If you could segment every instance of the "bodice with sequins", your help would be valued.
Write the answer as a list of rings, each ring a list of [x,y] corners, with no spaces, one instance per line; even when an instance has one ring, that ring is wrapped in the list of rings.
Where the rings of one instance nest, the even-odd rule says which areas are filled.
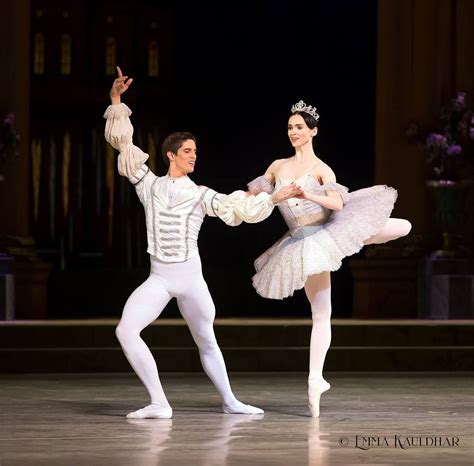
[[[327,209],[312,201],[304,199],[291,198],[278,204],[279,209],[290,230],[295,231],[303,227],[320,225],[326,222],[331,214],[331,210]],[[321,189],[321,185],[309,172],[293,181],[306,191],[310,193],[324,194]],[[290,183],[277,178],[275,185],[275,191],[281,187]]]

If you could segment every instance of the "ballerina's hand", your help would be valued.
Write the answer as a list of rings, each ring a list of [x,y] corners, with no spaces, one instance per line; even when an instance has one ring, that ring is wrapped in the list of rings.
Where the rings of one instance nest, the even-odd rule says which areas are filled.
[[[290,198],[299,197],[303,194],[303,189],[294,182],[289,185],[283,187],[277,192],[272,196],[273,203],[276,204],[281,202]]]
[[[126,92],[133,81],[133,78],[128,78],[128,76],[123,76],[121,69],[117,65],[117,69],[118,77],[114,81],[112,87],[110,91],[110,97],[117,97]]]
[[[309,199],[306,192],[301,188],[300,193],[297,195],[293,197],[296,197],[300,199],[307,199],[307,200]]]

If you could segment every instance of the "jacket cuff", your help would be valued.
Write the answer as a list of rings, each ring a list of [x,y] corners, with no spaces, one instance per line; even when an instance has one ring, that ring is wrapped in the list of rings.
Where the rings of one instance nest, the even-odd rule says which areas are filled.
[[[149,171],[150,170],[148,166],[144,164],[136,173],[129,178],[130,182],[134,185],[136,185],[141,182],[146,175]]]
[[[113,119],[124,118],[129,117],[132,113],[131,109],[130,109],[126,104],[123,103],[116,105],[109,105],[105,112],[103,116],[106,119]]]

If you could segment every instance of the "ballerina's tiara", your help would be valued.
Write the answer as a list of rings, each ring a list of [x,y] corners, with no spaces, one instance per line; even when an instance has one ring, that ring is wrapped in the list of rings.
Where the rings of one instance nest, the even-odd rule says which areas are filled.
[[[319,115],[316,111],[316,107],[312,107],[311,105],[306,105],[301,99],[300,101],[292,106],[291,111],[292,113],[299,112],[304,112],[309,114],[310,115],[317,121],[319,120]]]

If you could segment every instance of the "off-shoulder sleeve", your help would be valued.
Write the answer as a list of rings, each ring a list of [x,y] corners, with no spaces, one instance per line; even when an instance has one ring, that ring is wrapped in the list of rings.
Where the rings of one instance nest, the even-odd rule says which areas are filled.
[[[272,183],[264,176],[259,176],[247,184],[248,189],[251,193],[255,195],[264,192],[270,194],[272,194],[274,190]]]
[[[133,144],[133,134],[134,130],[130,120],[131,110],[127,105],[122,103],[118,105],[111,105],[105,110],[104,117],[106,119],[105,134],[105,138],[114,148],[120,152],[118,159],[118,170],[120,175],[125,176],[136,186],[137,193],[143,202],[146,196],[146,187],[152,183],[156,177],[145,163],[149,158],[148,154],[144,153],[141,149]]]
[[[268,193],[261,193],[257,195],[247,196],[244,191],[236,191],[228,195],[218,193],[209,189],[204,198],[204,207],[207,215],[217,217],[224,221],[227,225],[234,226],[240,225],[242,222],[251,223],[256,223],[264,220],[272,213],[274,206],[271,197]]]
[[[348,200],[349,199],[348,188],[335,182],[327,182],[317,188],[316,189],[316,194],[323,194],[328,191],[333,191],[338,193],[341,197],[343,204],[345,204]]]

